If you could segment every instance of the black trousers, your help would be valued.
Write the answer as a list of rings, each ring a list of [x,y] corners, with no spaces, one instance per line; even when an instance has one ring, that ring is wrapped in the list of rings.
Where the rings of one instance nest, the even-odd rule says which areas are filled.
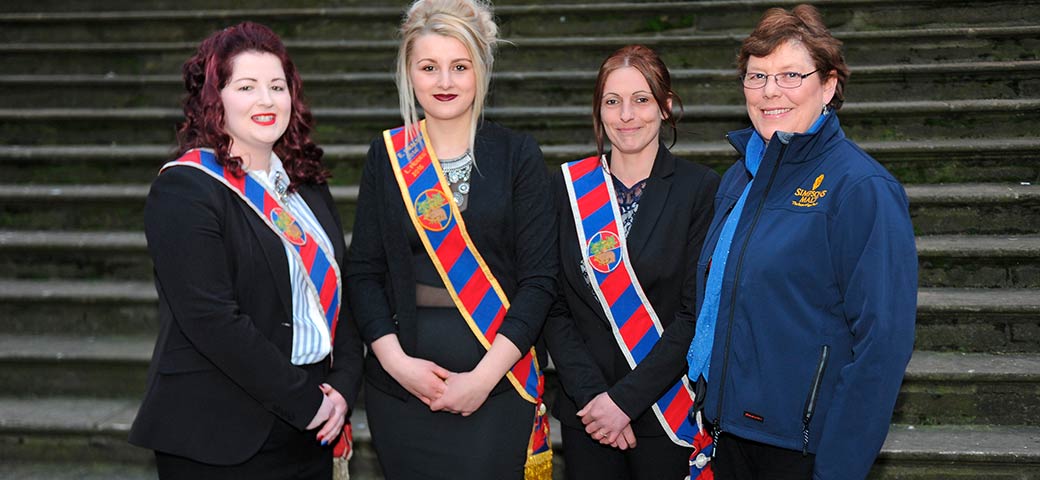
[[[302,431],[276,417],[267,438],[256,454],[241,464],[227,466],[206,464],[189,458],[155,451],[158,475],[161,480],[187,480],[260,479],[281,480],[285,479],[304,480],[330,480],[332,476],[332,445],[322,447],[316,438],[318,430]],[[318,385],[328,372],[328,363],[323,361],[315,364],[301,366],[308,374],[310,384]]]
[[[187,458],[160,452],[155,452],[158,475],[161,480],[203,480],[260,479],[281,480],[285,479],[308,480],[330,480],[332,476],[332,446],[322,447],[315,437],[316,431],[298,431],[292,426],[280,420],[275,420],[270,434],[258,453],[242,464],[227,466],[210,465]]]
[[[565,462],[565,475],[567,480],[681,480],[689,474],[688,462],[692,449],[676,445],[666,435],[637,437],[637,444],[635,448],[622,451],[612,447],[603,445],[593,439],[582,429],[562,426],[563,451]]]
[[[814,463],[814,454],[803,455],[802,452],[773,446],[741,438],[723,432],[716,443],[716,455],[712,461],[714,475],[717,480],[811,480]]]

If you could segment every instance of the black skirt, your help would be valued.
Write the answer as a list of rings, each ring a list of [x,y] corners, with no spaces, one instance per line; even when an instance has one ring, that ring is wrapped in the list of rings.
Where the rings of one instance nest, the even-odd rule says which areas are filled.
[[[468,417],[444,412],[434,412],[412,395],[404,401],[381,391],[369,381],[365,402],[374,447],[387,480],[438,479],[452,480],[523,479],[527,450],[535,413],[535,405],[525,400],[512,388],[496,390],[477,411]],[[451,371],[461,372],[472,370],[485,352],[456,308],[420,308],[417,312],[417,322],[420,326],[416,356],[432,361]]]

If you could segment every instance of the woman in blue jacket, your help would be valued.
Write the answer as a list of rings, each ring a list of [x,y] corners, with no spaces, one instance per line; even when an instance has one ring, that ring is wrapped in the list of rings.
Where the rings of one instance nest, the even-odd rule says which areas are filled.
[[[729,133],[728,139],[742,158],[724,174],[715,203],[715,212],[698,265],[698,317],[696,335],[689,352],[690,378],[707,380],[703,414],[714,426],[717,453],[711,463],[719,479],[864,479],[886,436],[898,390],[913,347],[917,268],[914,238],[904,189],[894,177],[844,135],[837,118],[848,73],[838,40],[830,35],[815,8],[802,4],[791,11],[770,9],[741,47],[738,64],[752,128]]]

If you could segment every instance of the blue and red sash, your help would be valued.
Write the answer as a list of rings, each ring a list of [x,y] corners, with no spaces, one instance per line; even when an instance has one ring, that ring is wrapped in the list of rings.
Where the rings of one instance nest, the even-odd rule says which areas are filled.
[[[509,307],[509,300],[470,238],[447,181],[433,151],[427,145],[428,136],[424,121],[420,122],[418,132],[413,129],[406,142],[405,126],[383,132],[385,144],[402,197],[418,235],[459,311],[480,343],[489,350]],[[527,479],[548,478],[551,474],[551,449],[548,437],[549,427],[542,398],[544,379],[537,362],[533,347],[507,372],[507,377],[522,398],[536,405],[536,413],[528,450]]]
[[[307,291],[321,304],[330,335],[330,341],[334,338],[340,310],[341,280],[340,271],[332,253],[325,250],[311,233],[293,217],[287,208],[258,182],[248,175],[237,177],[218,163],[213,152],[205,149],[194,149],[186,153],[177,160],[169,162],[163,166],[160,172],[172,167],[183,166],[196,168],[206,173],[233,191],[286,243],[292,246],[293,256],[304,268],[307,273]]]
[[[657,316],[641,287],[630,262],[615,193],[608,169],[604,161],[594,156],[561,165],[567,189],[583,259],[592,287],[610,324],[616,340],[631,368],[643,360],[660,338],[663,329]],[[711,438],[691,413],[694,402],[694,395],[685,376],[652,406],[653,412],[672,441],[680,446],[695,447],[698,437]]]

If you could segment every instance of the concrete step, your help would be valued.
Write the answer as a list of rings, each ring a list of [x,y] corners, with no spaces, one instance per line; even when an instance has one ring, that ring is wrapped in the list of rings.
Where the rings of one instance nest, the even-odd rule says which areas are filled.
[[[951,101],[879,102],[848,103],[841,112],[842,125],[849,137],[858,141],[881,140],[925,141],[939,139],[1023,138],[1036,137],[1029,121],[1040,113],[1040,98],[984,99]],[[0,142],[11,144],[25,142],[36,145],[167,143],[173,138],[175,125],[182,120],[182,112],[175,108],[120,108],[116,109],[56,108],[0,109]],[[583,143],[591,144],[595,141],[588,119],[592,108],[584,106],[511,106],[487,108],[486,116],[511,128],[529,133],[545,144]],[[400,112],[394,108],[315,108],[315,141],[325,144],[337,143],[366,144],[385,127],[400,123]],[[684,141],[717,141],[728,131],[744,128],[748,123],[746,109],[743,105],[705,105],[690,108],[679,124],[679,136]]]
[[[25,335],[0,335],[0,396],[44,396],[71,394],[102,398],[137,397],[143,394],[146,382],[146,369],[152,353],[154,337],[109,336],[101,337]]]
[[[1040,187],[1033,185],[1009,184],[910,184],[905,187],[911,203],[911,215],[916,232],[923,235],[944,234],[1019,234],[1040,233]]]
[[[156,480],[157,473],[153,464],[149,463],[132,464],[106,463],[92,462],[88,463],[68,462],[49,462],[42,460],[34,462],[6,462],[0,466],[0,478],[11,480]]]
[[[918,141],[857,140],[857,144],[881,162],[905,184],[935,183],[1024,182],[1040,185],[1040,138],[993,137],[985,139],[972,138]],[[160,168],[172,155],[171,137],[156,144],[133,145],[122,142],[106,145],[0,145],[0,175],[6,183],[66,184],[97,183],[146,183],[152,180]],[[358,184],[369,144],[369,142],[352,144],[322,143],[325,164],[333,173],[332,183],[340,185]],[[671,151],[679,156],[712,167],[721,173],[735,161],[734,149],[722,139],[723,132],[718,132],[719,138],[704,142],[691,142],[685,139],[674,146]],[[553,168],[560,163],[588,156],[595,148],[593,143],[565,143],[555,144],[542,142],[541,148],[548,164]]]
[[[155,457],[152,452],[129,445],[126,439],[138,406],[139,398],[94,399],[67,397],[43,397],[39,398],[0,398],[0,457],[5,459],[4,463],[22,461],[49,462],[106,463],[145,465]]]
[[[1033,354],[991,354],[918,351],[914,353],[908,366],[894,414],[893,422],[900,423],[935,425],[968,424],[1040,425],[1040,356]]]
[[[844,50],[849,63],[855,65],[873,65],[897,63],[943,63],[965,61],[1037,60],[1040,43],[1040,25],[1021,26],[909,28],[885,30],[835,32],[835,36],[844,42]],[[652,34],[596,36],[584,35],[549,36],[534,38],[511,37],[496,57],[496,67],[503,71],[538,69],[595,70],[607,55],[624,45],[641,42],[655,49],[670,68],[729,68],[747,32],[734,33]],[[169,42],[61,42],[0,44],[0,54],[7,60],[6,73],[11,74],[166,74],[176,72],[197,46],[197,40],[181,39]],[[309,73],[392,72],[397,40],[326,39],[322,40],[291,40],[286,43],[298,68],[305,76]]]
[[[151,281],[126,282],[106,281],[38,280],[33,281],[0,279],[0,335],[48,335],[61,334],[85,337],[106,336],[124,336],[153,338],[158,333],[157,298],[155,287]]]
[[[59,278],[72,279],[146,280],[152,277],[152,264],[146,250],[146,242],[143,232],[88,232],[66,231],[59,232],[37,231],[0,232],[0,265],[8,278],[37,279]]]
[[[0,465],[0,477],[32,480],[99,479],[135,480],[155,477],[153,452],[129,444],[126,440],[140,399],[102,399],[78,397],[48,397],[28,399],[24,398],[0,397],[0,457],[6,460]],[[355,411],[351,417],[354,428],[355,452],[350,464],[351,478],[358,480],[377,480],[383,478],[373,449],[364,411]],[[559,448],[559,436],[556,432],[554,444]]]
[[[925,427],[909,425],[893,425],[873,470],[868,478],[872,480],[961,480],[978,479],[1035,480],[1040,479],[1040,430],[1036,427],[994,426],[939,426]]]
[[[17,472],[26,479],[107,478],[155,478],[147,473],[153,471],[151,452],[125,444],[125,437],[136,410],[134,401],[72,398],[22,399],[0,398],[0,447],[6,461],[0,468],[0,473]],[[873,480],[890,479],[935,480],[980,478],[1037,480],[1040,475],[1040,428],[1024,426],[923,426],[898,424],[892,426],[878,460],[869,478]],[[382,478],[371,444],[371,437],[363,411],[355,411],[352,420],[355,427],[355,456],[350,463],[351,477],[357,480],[374,480]],[[86,475],[98,475],[83,463],[94,464],[114,472],[133,472],[124,477],[68,476],[62,471],[82,471]],[[555,455],[554,479],[562,480],[565,467],[561,455]],[[554,450],[562,452],[558,434],[554,434]]]
[[[157,333],[156,294],[152,282],[44,280],[22,280],[0,279],[0,335],[48,335],[61,334],[85,336],[153,336]],[[936,351],[1040,353],[1040,289],[925,288],[919,291],[916,336],[916,349]]]
[[[188,9],[162,10],[135,5],[130,11],[73,11],[0,14],[0,42],[37,42],[42,41],[93,42],[172,41],[203,38],[212,32],[247,19],[268,25],[286,40],[339,38],[343,32],[351,32],[352,38],[393,39],[403,10],[403,5],[377,6],[246,8],[226,9]],[[671,2],[592,2],[577,4],[520,5],[499,5],[494,9],[502,35],[512,37],[618,34],[678,34],[700,32],[748,33],[769,4],[750,2]],[[929,2],[858,2],[842,1],[818,2],[829,29],[836,32],[931,26],[947,27],[956,25],[985,26],[1026,25],[1030,18],[1040,15],[1040,5],[1021,0],[980,3],[967,1]]]
[[[853,65],[847,99],[857,101],[881,101],[898,97],[902,101],[1040,98],[1040,61],[1020,61],[976,62],[925,64]],[[179,75],[91,75],[57,74],[53,75],[0,75],[0,104],[5,108],[53,108],[57,107],[98,108],[168,107],[179,105],[184,85]],[[488,106],[533,105],[555,105],[588,106],[594,86],[596,69],[583,70],[523,71],[494,73]],[[396,88],[390,72],[330,73],[312,72],[304,75],[306,97],[311,105],[326,107],[357,108],[396,108]],[[670,71],[675,90],[689,110],[704,104],[743,104],[743,93],[734,79],[734,68],[710,69],[674,69]]]
[[[143,230],[143,208],[149,186],[144,184],[55,185],[42,185],[25,184],[0,186],[0,204],[3,204],[0,217],[0,228],[40,230]]]
[[[959,235],[918,236],[917,245],[919,260],[919,285],[929,287],[1019,288],[1040,288],[1040,235],[1005,236]]]
[[[145,184],[96,184],[90,185],[34,184],[0,185],[0,229],[17,230],[76,230],[81,231],[142,230],[143,226],[142,210],[149,186]],[[944,185],[908,185],[906,189],[911,203],[911,215],[917,233],[921,235],[958,233],[967,234],[1040,234],[1040,186],[1008,184],[948,184]],[[333,186],[332,191],[347,229],[352,224],[357,193],[357,186]]]
[[[0,263],[9,278],[34,279],[56,278],[81,279],[142,280],[152,278],[152,267],[143,233],[126,231],[121,232],[103,231],[94,232],[72,231],[0,230]],[[1024,288],[1040,288],[1040,235],[1001,236],[995,235],[976,235],[970,236],[939,235],[918,237],[919,281],[925,287]]]
[[[926,288],[919,289],[915,338],[915,349],[930,351],[971,352],[1040,353],[1040,290],[1032,289]]]

